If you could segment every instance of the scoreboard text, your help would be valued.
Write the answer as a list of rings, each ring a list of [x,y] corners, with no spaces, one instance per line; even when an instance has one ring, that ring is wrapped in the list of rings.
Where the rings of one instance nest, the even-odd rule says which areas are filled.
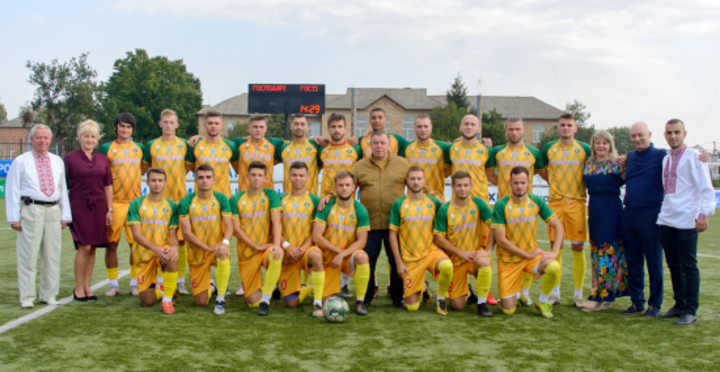
[[[248,90],[249,94],[248,101],[248,113],[279,114],[293,114],[297,113],[308,114],[324,114],[325,108],[325,85],[297,84],[250,84]]]

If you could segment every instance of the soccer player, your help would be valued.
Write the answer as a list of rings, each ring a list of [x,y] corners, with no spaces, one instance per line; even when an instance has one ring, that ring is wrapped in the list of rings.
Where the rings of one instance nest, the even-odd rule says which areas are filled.
[[[436,304],[436,312],[442,315],[447,315],[446,298],[453,275],[453,265],[445,253],[437,248],[433,241],[433,232],[435,216],[442,203],[437,199],[424,194],[423,189],[425,182],[425,172],[420,166],[414,165],[408,169],[406,181],[408,194],[394,201],[390,216],[390,228],[389,239],[391,248],[394,255],[398,274],[403,279],[404,297],[408,311],[416,311],[420,308],[421,292],[425,290],[425,271],[429,271],[438,282],[438,290]]]
[[[214,311],[215,315],[223,315],[225,311],[225,296],[230,274],[230,260],[229,245],[234,231],[230,205],[224,194],[213,190],[215,179],[214,170],[210,164],[202,164],[195,169],[195,180],[196,192],[185,196],[179,204],[179,220],[185,239],[189,242],[188,257],[192,292],[197,306],[207,306],[210,296],[210,276],[211,266],[217,266],[215,277],[217,285],[217,294]]]
[[[452,309],[461,310],[465,307],[469,290],[467,278],[468,274],[476,278],[477,292],[477,306],[478,314],[487,317],[491,317],[492,313],[487,307],[487,298],[489,293],[492,277],[491,254],[495,239],[491,236],[485,244],[481,243],[483,225],[489,225],[492,217],[490,209],[483,199],[472,196],[473,185],[472,176],[466,171],[457,171],[451,177],[453,195],[452,200],[442,205],[436,214],[434,229],[435,243],[448,254],[453,263],[453,272],[449,297]]]
[[[175,313],[172,300],[175,290],[177,272],[178,248],[177,232],[178,228],[178,205],[162,194],[167,182],[166,172],[161,168],[154,167],[147,170],[147,183],[149,190],[148,196],[141,196],[133,200],[129,205],[127,217],[135,241],[132,247],[132,255],[136,268],[139,296],[143,306],[151,306],[162,297],[162,310],[166,315]],[[163,268],[168,282],[162,291],[156,288],[156,276],[159,265]]]
[[[545,164],[539,150],[534,147],[524,143],[525,124],[522,119],[516,116],[510,116],[505,123],[505,132],[508,143],[498,146],[493,149],[494,160],[497,170],[497,176],[493,173],[489,180],[498,186],[498,195],[496,201],[512,193],[510,185],[510,173],[513,168],[517,166],[524,166],[529,172],[528,194],[532,194],[532,180],[535,171],[541,171],[545,168]],[[523,273],[522,285],[522,289],[519,300],[523,305],[528,306],[532,305],[529,292],[534,276],[530,273]]]
[[[105,144],[100,148],[100,152],[108,157],[112,174],[113,184],[113,204],[111,209],[113,214],[113,223],[108,229],[108,239],[109,243],[106,250],[105,260],[107,273],[110,283],[109,290],[104,294],[108,297],[113,297],[119,293],[118,274],[118,261],[117,250],[121,233],[124,227],[126,239],[132,250],[133,239],[130,227],[127,223],[128,210],[130,202],[141,195],[142,162],[144,147],[140,144],[133,142],[131,138],[136,127],[136,120],[132,114],[125,112],[118,115],[114,121],[114,127],[118,138],[114,141]]]
[[[586,201],[586,187],[583,175],[583,169],[586,159],[591,156],[590,145],[573,139],[578,127],[572,113],[564,113],[560,116],[557,129],[560,134],[560,139],[546,144],[541,153],[544,161],[547,166],[547,171],[539,174],[549,183],[549,198],[548,205],[554,212],[562,223],[565,233],[564,238],[571,241],[573,260],[573,273],[575,288],[573,304],[577,307],[581,307],[585,301],[582,294],[586,270],[586,258],[583,251],[584,243],[587,238]],[[553,289],[552,304],[560,304],[560,286]],[[562,250],[557,259],[562,268]],[[551,229],[549,235],[551,242],[554,236]]]
[[[322,318],[322,301],[325,278],[324,267],[321,250],[313,245],[312,234],[313,223],[319,199],[305,189],[308,172],[307,165],[302,162],[294,162],[290,168],[290,179],[292,186],[292,191],[280,196],[282,208],[282,228],[283,246],[285,251],[279,285],[286,307],[294,308],[306,298],[310,293],[314,293],[312,317]],[[312,269],[312,287],[307,286],[301,288],[301,272],[307,272]]]
[[[214,110],[210,110],[205,113],[204,122],[204,126],[207,132],[207,136],[199,140],[188,152],[188,157],[187,161],[189,167],[195,168],[203,164],[210,164],[215,171],[217,179],[215,183],[214,190],[222,193],[229,198],[232,194],[230,186],[230,166],[237,171],[238,163],[238,149],[234,142],[222,137],[221,133],[224,123],[220,112]]]
[[[162,136],[147,143],[143,156],[143,172],[150,167],[159,167],[165,170],[167,178],[163,192],[164,196],[177,203],[187,195],[186,176],[188,169],[185,161],[189,150],[185,139],[178,138],[175,134],[179,124],[177,113],[170,109],[164,109],[160,115],[159,125],[162,132]],[[183,295],[189,295],[185,285],[185,278],[187,271],[187,248],[182,234],[182,230],[178,230],[178,275],[176,289],[177,293]],[[131,264],[131,294],[136,285],[133,266]],[[164,278],[157,276],[158,284],[164,283]]]
[[[369,156],[372,154],[371,137],[372,133],[379,130],[388,132],[390,139],[390,150],[396,155],[404,156],[404,150],[407,144],[407,140],[402,136],[391,133],[385,129],[387,122],[387,117],[385,112],[382,108],[376,107],[371,110],[369,116],[368,121],[369,127],[365,134],[358,139],[364,156]]]
[[[265,115],[259,114],[253,114],[249,119],[248,129],[250,133],[249,140],[244,138],[236,138],[232,140],[236,145],[239,153],[237,171],[238,169],[238,191],[246,191],[248,186],[247,173],[249,164],[254,161],[261,161],[267,166],[267,180],[263,186],[265,189],[274,189],[273,176],[273,168],[276,163],[274,159],[276,151],[283,145],[284,140],[276,138],[265,138],[267,131],[267,120]]]
[[[516,166],[510,171],[511,195],[500,199],[494,206],[492,226],[498,247],[498,284],[502,311],[507,315],[515,312],[518,296],[520,291],[523,272],[532,273],[537,280],[544,275],[541,288],[541,294],[536,305],[544,317],[553,318],[552,305],[548,300],[554,287],[559,285],[561,268],[557,258],[562,246],[563,225],[541,197],[526,192],[529,181],[529,172],[525,166]],[[543,219],[556,232],[551,251],[547,252],[537,247],[537,216]]]
[[[425,114],[420,114],[415,119],[414,128],[416,140],[408,143],[404,152],[405,157],[411,165],[416,165],[420,167],[424,170],[428,186],[437,194],[440,201],[444,202],[445,177],[445,166],[452,163],[449,157],[451,145],[445,142],[433,140],[431,137],[433,127],[429,116]]]
[[[362,151],[359,145],[351,146],[346,139],[347,125],[345,117],[343,115],[332,113],[327,120],[327,127],[330,138],[330,145],[320,148],[320,159],[323,166],[321,191],[320,196],[324,197],[334,190],[334,176],[339,172],[344,170],[349,171],[352,167],[362,156]]]
[[[249,164],[247,174],[248,186],[246,191],[242,191],[232,196],[230,203],[232,209],[234,232],[237,239],[238,266],[242,280],[246,302],[250,308],[259,307],[258,315],[263,316],[269,315],[269,305],[272,294],[281,274],[282,262],[284,255],[281,245],[282,239],[281,203],[278,195],[274,190],[262,188],[267,180],[267,169],[265,164],[255,160]],[[265,283],[262,283],[261,267],[266,268]]]
[[[315,216],[313,230],[313,241],[322,249],[325,268],[325,284],[323,290],[323,300],[338,293],[340,289],[339,278],[341,271],[351,277],[357,273],[355,280],[356,296],[356,313],[363,316],[368,314],[364,301],[370,278],[370,268],[368,255],[362,250],[365,246],[370,225],[367,210],[362,204],[353,199],[356,188],[356,180],[354,175],[347,171],[342,171],[335,175],[335,190],[338,199],[333,199]]]
[[[276,160],[284,163],[284,189],[287,193],[291,188],[291,183],[289,177],[289,171],[291,164],[297,161],[303,162],[307,165],[309,170],[306,189],[315,195],[318,191],[318,174],[319,170],[322,166],[322,161],[320,155],[319,147],[315,140],[308,138],[308,134],[309,124],[304,114],[295,114],[292,118],[290,125],[293,139],[290,143],[285,143],[276,154]]]

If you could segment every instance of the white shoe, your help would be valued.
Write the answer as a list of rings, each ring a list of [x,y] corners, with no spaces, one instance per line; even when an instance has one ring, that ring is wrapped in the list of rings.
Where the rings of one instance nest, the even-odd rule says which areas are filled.
[[[215,306],[213,313],[216,315],[221,315],[225,314],[225,308],[224,310],[225,302],[226,301],[216,301]]]
[[[39,302],[42,303],[46,303],[44,304],[55,306],[60,305],[60,302],[58,301],[53,297],[52,298],[44,299]]]
[[[105,297],[113,297],[119,294],[119,287],[117,286],[112,286],[112,284],[109,288],[109,290],[105,293]]]
[[[583,297],[579,296],[575,297],[573,302],[574,306],[578,308],[582,308],[583,305],[586,301]]]
[[[557,295],[553,293],[549,296],[548,303],[551,305],[560,305],[561,301],[560,296]]]
[[[21,301],[20,305],[22,309],[23,308],[32,308],[34,307],[34,303],[31,301]]]
[[[528,295],[527,298],[522,292],[519,299],[518,298],[518,303],[519,303],[524,306],[532,306],[533,304],[533,302]]]
[[[183,282],[179,282],[178,284],[177,282],[176,293],[178,293],[180,295],[190,295],[190,292],[186,290],[185,283]]]
[[[244,294],[244,290],[242,286],[242,284],[240,287],[235,293],[236,296],[243,296]]]

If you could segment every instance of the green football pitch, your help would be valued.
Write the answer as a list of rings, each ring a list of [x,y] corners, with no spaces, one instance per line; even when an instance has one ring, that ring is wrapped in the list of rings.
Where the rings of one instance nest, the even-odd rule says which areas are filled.
[[[720,217],[712,216],[709,231],[700,235],[698,260],[702,278],[698,324],[686,327],[674,326],[670,320],[621,315],[630,304],[629,298],[620,298],[611,310],[587,314],[569,305],[572,298],[572,254],[565,249],[562,285],[562,306],[554,306],[555,319],[543,319],[536,308],[521,308],[512,316],[503,315],[498,306],[492,307],[495,317],[479,318],[474,305],[445,316],[436,315],[433,305],[422,305],[420,311],[412,313],[394,308],[386,296],[387,262],[382,254],[378,268],[380,295],[369,309],[370,315],[362,318],[351,313],[344,324],[332,324],[310,317],[312,306],[309,298],[296,309],[285,309],[281,301],[273,300],[269,317],[257,317],[257,309],[249,309],[242,298],[231,296],[226,306],[227,314],[219,317],[212,314],[212,306],[197,308],[189,295],[176,300],[176,315],[163,315],[159,306],[142,309],[138,299],[127,294],[129,276],[120,278],[121,295],[108,299],[102,297],[107,287],[96,290],[100,300],[86,303],[71,302],[0,334],[0,370],[163,370],[366,370],[717,370],[720,357]],[[35,309],[20,309],[18,301],[15,247],[15,232],[5,223],[4,202],[0,204],[0,326],[46,307],[36,303]],[[74,250],[69,231],[64,229],[60,299],[72,295]],[[93,284],[105,279],[103,251],[98,249]],[[669,273],[665,270],[665,311],[673,304]],[[128,247],[123,241],[120,251],[121,272],[128,269]],[[239,275],[234,261],[229,290],[237,290]],[[541,223],[537,237],[543,241],[547,239],[546,227]],[[535,282],[531,292],[533,300],[537,299],[541,285]],[[584,294],[589,293],[590,274],[588,270]],[[497,293],[495,272],[492,290]],[[433,293],[437,286],[431,283]]]

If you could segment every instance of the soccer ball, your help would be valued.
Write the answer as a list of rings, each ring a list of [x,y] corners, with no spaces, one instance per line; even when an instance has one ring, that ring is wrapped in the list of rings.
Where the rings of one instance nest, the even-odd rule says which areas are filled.
[[[326,320],[331,323],[341,323],[345,321],[348,313],[349,313],[349,308],[345,300],[339,297],[330,297],[325,303],[323,307],[323,314]]]

